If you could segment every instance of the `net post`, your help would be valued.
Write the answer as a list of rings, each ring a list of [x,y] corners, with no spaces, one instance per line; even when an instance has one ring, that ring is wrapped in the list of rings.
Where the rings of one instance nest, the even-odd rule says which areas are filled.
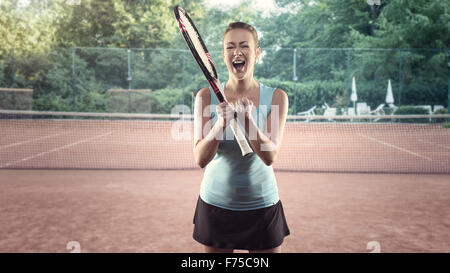
[[[348,109],[350,102],[351,93],[350,82],[350,49],[346,49],[346,88],[348,96],[347,97],[347,111],[348,113]]]
[[[449,73],[448,78],[448,90],[447,107],[447,113],[449,113],[450,115],[450,48],[448,48],[448,69]],[[450,118],[446,120],[448,121],[446,122],[450,122]]]
[[[128,83],[128,88],[129,90],[133,89],[131,87],[132,78],[131,65],[131,50],[129,49],[127,49],[127,54],[128,62],[127,60],[128,64],[127,63],[128,67],[128,75],[127,79]]]
[[[128,75],[127,79],[128,83],[128,113],[130,113],[132,112],[131,101],[131,91],[130,93],[131,87],[131,79],[132,81],[131,72],[130,55],[130,50],[128,47],[127,52],[127,57]]]
[[[184,75],[185,67],[185,54],[182,53],[182,105],[185,105],[185,100],[184,96],[185,88],[185,79]],[[183,113],[184,115],[184,111],[183,109]]]
[[[11,86],[9,87],[14,88],[15,86],[15,49],[13,46],[12,51],[11,59],[12,61],[12,79]]]
[[[15,93],[17,92],[12,92],[12,105],[14,110],[17,110],[16,102],[16,98]]]
[[[71,80],[72,88],[72,111],[75,111],[75,80],[76,74],[75,70],[76,54],[76,47],[73,47],[72,50],[72,82]]]
[[[400,47],[399,52],[399,59],[400,57],[399,64],[399,77],[398,82],[399,80],[398,86],[399,84],[398,99],[398,104],[399,108],[401,106],[402,90],[402,50]]]
[[[293,50],[293,76],[294,86],[293,90],[294,94],[293,113],[293,115],[296,115],[297,111],[296,110],[296,96],[297,94],[296,83],[298,79],[297,75],[296,74],[296,54],[297,50],[295,47]]]

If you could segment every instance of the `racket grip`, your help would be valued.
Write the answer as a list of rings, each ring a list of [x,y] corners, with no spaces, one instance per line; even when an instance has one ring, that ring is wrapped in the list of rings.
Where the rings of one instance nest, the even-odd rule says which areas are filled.
[[[242,156],[246,156],[248,154],[252,153],[253,151],[246,139],[241,127],[239,125],[237,120],[234,119],[230,121],[230,126],[233,133],[235,137],[242,152]]]

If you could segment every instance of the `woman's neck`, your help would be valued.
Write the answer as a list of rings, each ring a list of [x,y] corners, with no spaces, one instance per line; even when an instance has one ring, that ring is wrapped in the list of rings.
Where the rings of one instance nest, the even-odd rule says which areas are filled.
[[[227,81],[226,85],[227,89],[228,89],[234,93],[241,94],[245,94],[251,92],[252,89],[257,88],[258,84],[256,80],[252,77],[248,78],[250,79],[239,80],[231,78]]]

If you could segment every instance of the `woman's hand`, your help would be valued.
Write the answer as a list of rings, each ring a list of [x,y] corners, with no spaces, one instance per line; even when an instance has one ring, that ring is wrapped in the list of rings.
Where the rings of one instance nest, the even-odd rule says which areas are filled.
[[[238,117],[242,117],[243,116],[247,118],[250,117],[252,113],[256,108],[251,100],[250,101],[247,97],[243,97],[234,103],[234,109],[236,112]]]
[[[216,106],[217,118],[217,122],[224,128],[226,128],[229,124],[231,120],[235,118],[235,110],[232,104],[230,104],[227,102],[222,102]]]

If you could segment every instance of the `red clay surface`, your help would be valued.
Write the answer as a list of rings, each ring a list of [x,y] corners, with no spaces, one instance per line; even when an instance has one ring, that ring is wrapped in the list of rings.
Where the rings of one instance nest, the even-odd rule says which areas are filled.
[[[192,152],[192,122],[155,121],[61,120],[0,120],[0,169],[18,168],[79,169],[196,169]],[[298,123],[287,123],[282,146],[280,153],[274,165],[275,170],[330,172],[437,173],[450,174],[450,129],[445,129],[439,124],[394,124],[372,123]]]
[[[203,172],[199,170],[182,171],[64,170],[0,170],[0,252],[69,252],[66,245],[71,241],[80,242],[81,252],[202,252],[202,247],[192,239],[192,219]],[[369,242],[378,242],[381,252],[450,252],[450,175],[375,174],[325,173],[276,172],[280,194],[291,233],[284,241],[283,252],[371,252],[367,247]]]

